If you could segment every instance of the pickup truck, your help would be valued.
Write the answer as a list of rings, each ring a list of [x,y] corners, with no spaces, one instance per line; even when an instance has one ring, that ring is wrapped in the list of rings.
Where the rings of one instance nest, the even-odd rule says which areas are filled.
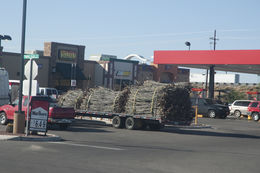
[[[32,96],[30,100],[29,100],[27,96],[23,96],[22,103],[22,109],[25,113],[25,120],[27,116],[27,107],[28,103],[32,100],[32,98],[35,100],[48,101],[49,103],[48,127],[54,124],[60,125],[58,126],[62,129],[66,129],[72,122],[74,120],[75,114],[74,108],[68,107],[60,107],[55,100],[50,97],[42,96]],[[10,121],[14,120],[14,113],[19,110],[18,109],[18,99],[11,104],[0,106],[0,124],[5,125]],[[31,108],[29,108],[29,111],[31,111]]]
[[[260,117],[259,114],[260,116],[260,101],[254,101],[250,103],[248,107],[248,111],[247,115],[251,116],[253,119],[253,120],[258,121],[259,121]]]

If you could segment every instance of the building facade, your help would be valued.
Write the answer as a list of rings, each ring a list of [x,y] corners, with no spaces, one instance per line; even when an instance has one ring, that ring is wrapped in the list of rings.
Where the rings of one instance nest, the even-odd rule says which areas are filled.
[[[26,51],[25,54],[38,54],[40,58],[35,60],[38,66],[38,74],[35,80],[37,80],[40,87],[52,87],[57,89],[66,91],[72,88],[79,88],[83,89],[90,88],[97,86],[101,86],[113,89],[119,90],[123,88],[127,85],[142,83],[146,80],[153,80],[164,83],[181,82],[189,82],[189,69],[179,69],[177,65],[164,64],[154,65],[141,64],[137,61],[123,59],[119,59],[114,55],[106,55],[104,54],[92,56],[87,60],[84,59],[85,51],[85,46],[61,43],[53,42],[45,42],[43,51],[35,50],[37,51]],[[20,80],[20,74],[21,54],[15,53],[4,52],[0,57],[0,66],[5,68],[8,71],[10,80]],[[24,60],[25,65],[28,60]]]
[[[159,82],[166,83],[171,83],[176,82],[177,79],[178,67],[177,65],[167,64],[155,64],[153,65],[156,69],[154,77],[154,80]]]
[[[60,43],[53,42],[49,42],[44,44],[44,51],[33,51],[28,53],[39,54],[39,59],[35,59],[38,66],[38,74],[36,78],[40,87],[53,87],[62,90],[67,90],[71,88],[72,81],[74,81],[77,88],[93,87],[95,85],[93,75],[94,77],[96,62],[93,62],[84,60],[85,46],[76,45]],[[13,53],[3,52],[3,54],[0,58],[1,67],[4,67],[8,71],[10,80],[19,80],[21,72],[20,71],[21,58],[21,54],[17,53]],[[27,63],[28,59],[24,61]]]
[[[117,59],[117,57],[113,55],[106,55],[103,54],[99,55],[95,55],[90,57],[91,60],[95,60],[97,63],[95,69],[95,84],[98,86],[103,86],[112,89],[120,90],[126,86],[127,85],[135,84],[137,82],[138,66],[138,61],[126,60],[121,59]]]

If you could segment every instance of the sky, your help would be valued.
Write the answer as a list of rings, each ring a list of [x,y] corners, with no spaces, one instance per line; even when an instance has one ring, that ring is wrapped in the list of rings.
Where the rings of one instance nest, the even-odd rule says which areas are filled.
[[[260,0],[27,0],[26,37],[25,46],[25,50],[44,50],[44,42],[57,42],[80,45],[86,46],[85,51],[85,60],[91,55],[104,54],[116,55],[119,59],[133,53],[141,55],[146,58],[152,58],[154,50],[187,50],[186,41],[191,42],[191,50],[212,50],[213,46],[210,39],[216,30],[218,39],[216,47],[217,50],[260,49],[260,24],[259,20],[260,14]],[[2,41],[2,45],[7,52],[21,52],[22,12],[23,0],[0,0],[1,7],[0,14],[1,18],[0,27],[0,35],[10,35],[13,41]],[[246,83],[258,83],[260,78],[256,75],[240,74],[240,81]],[[200,73],[204,72],[205,70],[192,69],[191,72]]]

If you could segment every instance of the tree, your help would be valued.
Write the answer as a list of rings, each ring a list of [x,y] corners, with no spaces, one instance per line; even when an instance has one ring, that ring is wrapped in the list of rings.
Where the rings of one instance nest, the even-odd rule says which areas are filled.
[[[230,89],[223,97],[223,101],[226,102],[231,103],[235,100],[240,100],[247,99],[246,94],[235,90],[234,89]]]

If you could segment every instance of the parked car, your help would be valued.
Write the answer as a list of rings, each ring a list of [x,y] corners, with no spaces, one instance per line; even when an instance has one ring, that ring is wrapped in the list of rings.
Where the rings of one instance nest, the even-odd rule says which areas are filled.
[[[254,101],[250,103],[248,107],[248,115],[252,117],[254,119],[252,120],[259,121],[260,117],[259,115],[260,113],[260,101]]]
[[[251,100],[235,100],[229,107],[230,111],[230,114],[235,116],[236,117],[240,117],[242,115],[247,115],[248,107],[251,102],[253,101]]]
[[[215,100],[206,98],[191,98],[192,107],[193,106],[198,106],[198,114],[201,114],[208,117],[213,118],[217,118],[215,117],[222,118],[226,118],[229,113],[229,109],[227,105],[222,104],[218,104]]]

